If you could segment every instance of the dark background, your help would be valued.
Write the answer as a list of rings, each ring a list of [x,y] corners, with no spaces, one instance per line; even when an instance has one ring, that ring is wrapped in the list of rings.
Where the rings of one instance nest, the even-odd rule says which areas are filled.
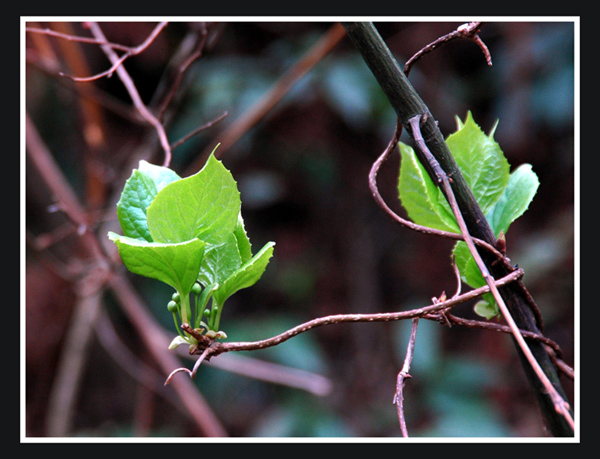
[[[308,320],[325,315],[406,310],[430,304],[431,298],[456,291],[450,257],[452,242],[414,233],[393,223],[374,202],[367,185],[367,173],[392,136],[395,119],[392,109],[350,41],[346,37],[238,142],[222,151],[221,159],[239,183],[246,226],[255,251],[268,241],[277,242],[273,259],[259,283],[234,295],[227,303],[220,325],[232,341],[264,339]],[[493,66],[488,67],[478,47],[468,40],[455,40],[424,57],[412,70],[410,79],[447,136],[456,129],[455,115],[464,119],[468,110],[486,133],[499,121],[495,136],[512,167],[530,162],[542,185],[527,212],[512,225],[507,237],[508,255],[526,271],[524,282],[543,312],[546,335],[560,344],[566,362],[573,366],[575,338],[575,99],[575,26],[573,22],[518,22],[485,22],[480,35],[492,54]],[[228,436],[395,437],[401,435],[392,396],[406,350],[410,322],[330,325],[316,329],[269,350],[221,356],[200,369],[195,384]],[[26,34],[25,109],[88,213],[92,230],[110,251],[106,230],[118,230],[114,209],[122,186],[140,158],[158,164],[164,160],[154,131],[139,121],[118,76],[80,84],[57,75],[58,71],[83,77],[108,69],[107,60],[94,44],[65,44],[65,40]],[[522,437],[547,435],[510,338],[498,333],[442,325],[421,320],[405,401],[408,431],[414,437]],[[172,142],[227,111],[227,117],[174,150],[171,167],[184,177],[197,171],[200,159],[216,145],[225,129],[240,120],[333,24],[329,22],[253,22],[207,23],[209,35],[201,57],[189,69],[168,113],[167,133]],[[115,437],[128,436],[186,437],[203,435],[170,386],[162,387],[166,374],[154,361],[118,300],[107,291],[90,337],[65,436]],[[57,390],[57,373],[78,297],[77,286],[87,262],[70,222],[62,212],[48,212],[55,201],[30,160],[26,162],[25,436],[46,437],[52,393]],[[149,48],[125,64],[144,101],[152,107],[162,90],[168,65],[183,41],[199,24],[178,22],[169,24]],[[375,24],[401,65],[424,45],[460,26],[460,22],[389,22]],[[137,277],[117,268],[135,286],[147,309],[171,338],[176,332],[166,305],[172,292],[157,281]],[[283,365],[277,371],[287,375],[297,368],[303,389],[267,382],[219,367],[218,360],[229,360],[237,370],[255,358]],[[136,46],[148,36],[156,23],[111,23],[100,23],[109,41]],[[399,210],[395,188],[400,158],[396,154],[383,166],[378,183],[391,208]],[[104,139],[92,148],[85,134],[89,112],[99,121]],[[455,313],[473,319],[472,304],[460,305]],[[71,34],[90,35],[80,23],[69,23]],[[573,402],[574,383],[563,377],[564,386]],[[66,24],[27,24],[57,30]],[[191,368],[194,362],[183,358],[181,364]]]

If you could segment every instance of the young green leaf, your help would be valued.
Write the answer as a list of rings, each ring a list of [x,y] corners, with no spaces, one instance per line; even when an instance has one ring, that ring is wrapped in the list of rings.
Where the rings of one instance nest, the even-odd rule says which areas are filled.
[[[469,250],[468,246],[464,242],[460,241],[455,244],[453,251],[453,255],[455,263],[459,270],[462,281],[474,288],[478,288],[486,284],[477,265]]]
[[[275,243],[269,242],[254,256],[242,265],[224,281],[214,293],[213,297],[217,303],[222,305],[226,299],[241,289],[247,288],[255,284],[262,276],[266,268],[273,253]]]
[[[488,211],[500,197],[509,180],[509,165],[497,143],[493,139],[493,134],[486,135],[475,122],[470,111],[464,123],[457,119],[458,130],[447,138],[447,144],[460,170],[484,213]],[[432,181],[411,147],[400,143],[401,163],[398,187],[400,199],[410,218],[417,224],[447,231],[459,232],[454,216],[443,194],[437,185]]]
[[[148,228],[153,240],[158,242],[171,243],[187,241],[197,238],[212,244],[221,244],[235,229],[241,205],[240,197],[237,185],[230,172],[212,154],[203,168],[196,174],[169,184],[162,189],[156,196],[149,207],[147,212]]]
[[[152,179],[156,186],[157,192],[161,191],[164,187],[170,183],[182,179],[179,175],[171,169],[163,166],[159,166],[146,162],[148,161],[141,160],[139,164],[139,170],[151,179]]]
[[[242,264],[242,260],[235,235],[231,233],[225,242],[217,245],[210,245],[207,247],[203,262],[200,267],[198,281],[205,287],[212,284],[221,284],[237,270]]]
[[[466,180],[484,214],[489,210],[500,197],[508,182],[510,166],[498,144],[493,138],[492,134],[486,135],[475,122],[470,111],[468,113],[465,122],[458,124],[459,128],[456,132],[448,136],[446,142],[458,166]]]
[[[473,309],[478,315],[488,320],[498,316],[500,312],[498,306],[495,301],[491,294],[487,293],[482,297],[485,298],[476,303]]]
[[[511,173],[509,181],[500,198],[492,207],[486,216],[492,230],[498,236],[502,231],[505,235],[511,223],[525,212],[534,196],[539,185],[539,180],[529,164],[524,164]],[[453,251],[455,261],[461,275],[462,280],[473,288],[477,288],[486,284],[468,248],[464,242],[458,242]]]
[[[246,232],[243,219],[241,213],[240,213],[238,217],[238,221],[236,227],[234,231],[234,235],[236,239],[239,252],[241,257],[242,263],[244,263],[252,258],[251,244]]]
[[[109,237],[117,246],[123,262],[131,272],[165,282],[176,290],[181,302],[179,307],[182,322],[193,320],[197,327],[203,324],[201,320],[208,302],[212,298],[214,304],[207,317],[209,329],[206,333],[214,337],[227,337],[224,333],[217,330],[223,304],[227,298],[240,289],[251,286],[261,277],[272,254],[274,243],[269,243],[253,257],[240,210],[241,202],[237,185],[231,174],[212,154],[203,169],[193,176],[183,179],[170,169],[141,162],[139,170],[134,170],[126,184],[117,208],[124,236],[109,232]],[[193,291],[197,302],[193,315],[188,295]],[[188,340],[181,334],[174,342],[175,346]],[[197,280],[205,287],[197,291],[192,289],[199,286]]]
[[[203,258],[206,243],[198,239],[177,243],[167,243],[147,242],[110,232],[109,237],[117,246],[121,257],[126,267],[133,273],[161,281],[173,287],[181,296],[189,294],[196,280]]]
[[[139,169],[135,169],[129,179],[127,180],[120,198],[117,204],[117,214],[120,224],[125,236],[131,237],[137,239],[152,242],[152,238],[148,229],[146,212],[148,207],[151,203],[159,191],[167,184],[180,178],[176,173],[166,167],[156,166],[142,160],[140,162]]]
[[[400,142],[399,146],[401,154],[401,164],[398,185],[399,198],[408,215],[415,223],[436,229],[459,233],[459,229],[454,216],[451,212],[439,187],[432,181],[411,147]]]
[[[117,205],[117,215],[124,235],[133,238],[150,242],[152,239],[148,230],[146,212],[147,208],[151,203],[157,192],[155,184],[150,178],[138,170],[134,170],[132,174],[125,184],[123,191]]]
[[[498,235],[502,232],[506,234],[511,223],[525,212],[536,193],[539,186],[539,181],[537,176],[532,170],[531,164],[523,164],[511,173],[508,183],[499,199],[486,215],[486,218],[495,234]]]

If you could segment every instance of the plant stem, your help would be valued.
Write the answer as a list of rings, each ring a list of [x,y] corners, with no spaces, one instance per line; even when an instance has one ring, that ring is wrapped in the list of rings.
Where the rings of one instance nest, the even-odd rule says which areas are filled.
[[[342,23],[348,35],[360,53],[381,87],[395,111],[401,124],[411,133],[409,120],[417,116],[425,116],[425,123],[420,127],[425,144],[446,175],[452,179],[452,190],[469,234],[474,238],[480,239],[495,247],[496,239],[471,191],[454,160],[433,116],[404,74],[372,23]],[[573,436],[573,429],[564,416],[556,411],[554,402],[547,392],[518,345],[517,349],[526,374],[539,402],[550,431],[556,436]],[[538,322],[529,302],[528,294],[522,284],[513,283],[499,289],[509,312],[519,329],[533,332],[539,334]],[[548,379],[562,398],[567,400],[551,359],[543,344],[526,339],[527,344]],[[512,268],[504,262],[499,262],[496,256],[485,250],[479,250],[480,255],[491,275],[496,279],[506,276]],[[421,150],[417,148],[416,152],[432,179],[437,183],[437,174]]]
[[[218,328],[219,328],[221,313],[223,308],[223,304],[220,304],[216,302],[213,297],[213,305],[211,311],[211,316],[209,326],[210,329],[214,331],[219,331]]]
[[[185,295],[180,293],[180,303],[181,319],[182,323],[190,323],[191,315],[191,311],[189,298],[189,294],[185,294]]]

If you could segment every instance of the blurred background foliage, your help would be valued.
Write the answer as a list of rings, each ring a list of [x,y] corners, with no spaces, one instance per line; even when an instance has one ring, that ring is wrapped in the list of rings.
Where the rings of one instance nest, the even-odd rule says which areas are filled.
[[[274,257],[260,283],[231,297],[222,316],[222,327],[233,341],[264,339],[312,318],[333,314],[407,310],[431,303],[431,298],[456,289],[450,258],[451,242],[413,233],[390,222],[374,202],[367,187],[367,172],[392,135],[396,117],[372,75],[348,39],[344,38],[237,142],[222,149],[221,158],[239,183],[248,233],[256,249],[271,239],[277,243]],[[486,22],[480,35],[492,52],[493,66],[488,67],[477,45],[458,39],[425,56],[411,71],[411,81],[447,135],[456,130],[455,115],[464,119],[468,109],[486,132],[500,119],[495,137],[513,167],[528,161],[542,184],[528,212],[510,228],[507,254],[526,271],[524,281],[544,314],[546,335],[560,344],[568,364],[574,361],[575,69],[574,22],[523,22]],[[410,328],[409,322],[334,325],[318,328],[269,350],[220,356],[199,370],[195,384],[229,436],[290,437],[395,437],[400,435],[393,397],[397,373],[402,365]],[[125,179],[141,158],[159,164],[164,160],[153,130],[139,120],[117,75],[90,83],[74,83],[56,73],[86,76],[108,69],[107,60],[97,47],[27,33],[26,109],[52,154],[93,220],[92,228],[105,245],[106,229],[116,229],[115,204]],[[404,392],[408,431],[414,437],[514,437],[546,435],[533,394],[528,387],[511,340],[501,334],[420,321],[411,379]],[[199,170],[203,156],[278,83],[281,78],[333,25],[328,22],[253,22],[207,23],[208,36],[200,58],[189,68],[165,118],[171,142],[227,112],[227,117],[175,149],[171,167],[184,177]],[[171,387],[162,387],[166,374],[155,364],[118,301],[107,292],[88,350],[66,436],[148,436],[181,437],[202,435]],[[26,436],[48,435],[49,402],[74,308],[78,270],[86,263],[78,256],[77,237],[63,212],[48,212],[55,203],[30,161],[26,162]],[[172,84],[167,70],[182,42],[202,29],[195,23],[170,23],[147,50],[125,63],[144,101],[152,107]],[[459,22],[390,22],[375,23],[401,65],[421,47],[458,27]],[[129,275],[123,269],[157,322],[173,336],[173,322],[165,307],[172,293],[158,282]],[[138,46],[149,34],[156,23],[100,23],[109,41]],[[392,207],[398,209],[395,187],[400,159],[395,155],[380,171],[379,187]],[[297,377],[297,387],[260,380],[263,361],[270,372]],[[80,23],[27,24],[89,36]],[[101,141],[90,149],[89,112],[100,121]],[[472,303],[457,307],[456,314],[473,319]],[[237,374],[246,365],[255,369],[257,377]],[[573,382],[562,379],[572,401]],[[182,357],[181,363],[191,368],[193,361]]]

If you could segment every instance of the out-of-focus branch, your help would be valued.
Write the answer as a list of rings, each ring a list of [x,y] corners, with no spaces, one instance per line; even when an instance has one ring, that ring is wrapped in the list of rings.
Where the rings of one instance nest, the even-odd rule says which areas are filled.
[[[345,31],[339,23],[335,23],[276,83],[259,101],[231,125],[219,135],[215,144],[220,143],[219,149],[214,153],[218,157],[222,156],[230,147],[236,143],[270,111],[275,107],[297,82],[301,79],[338,44],[345,35]],[[189,169],[195,172],[203,166],[207,158],[214,149],[214,145],[210,144]]]
[[[169,166],[171,159],[171,149],[166,132],[162,124],[146,106],[142,100],[132,79],[123,65],[122,66],[123,58],[118,56],[111,46],[107,45],[101,45],[102,50],[113,64],[113,69],[117,74],[128,92],[135,106],[141,115],[149,124],[153,126],[157,133],[165,156],[163,163],[165,167]],[[92,22],[89,25],[91,33],[100,41],[106,41],[106,37],[97,23]],[[150,37],[155,38],[154,32]]]

